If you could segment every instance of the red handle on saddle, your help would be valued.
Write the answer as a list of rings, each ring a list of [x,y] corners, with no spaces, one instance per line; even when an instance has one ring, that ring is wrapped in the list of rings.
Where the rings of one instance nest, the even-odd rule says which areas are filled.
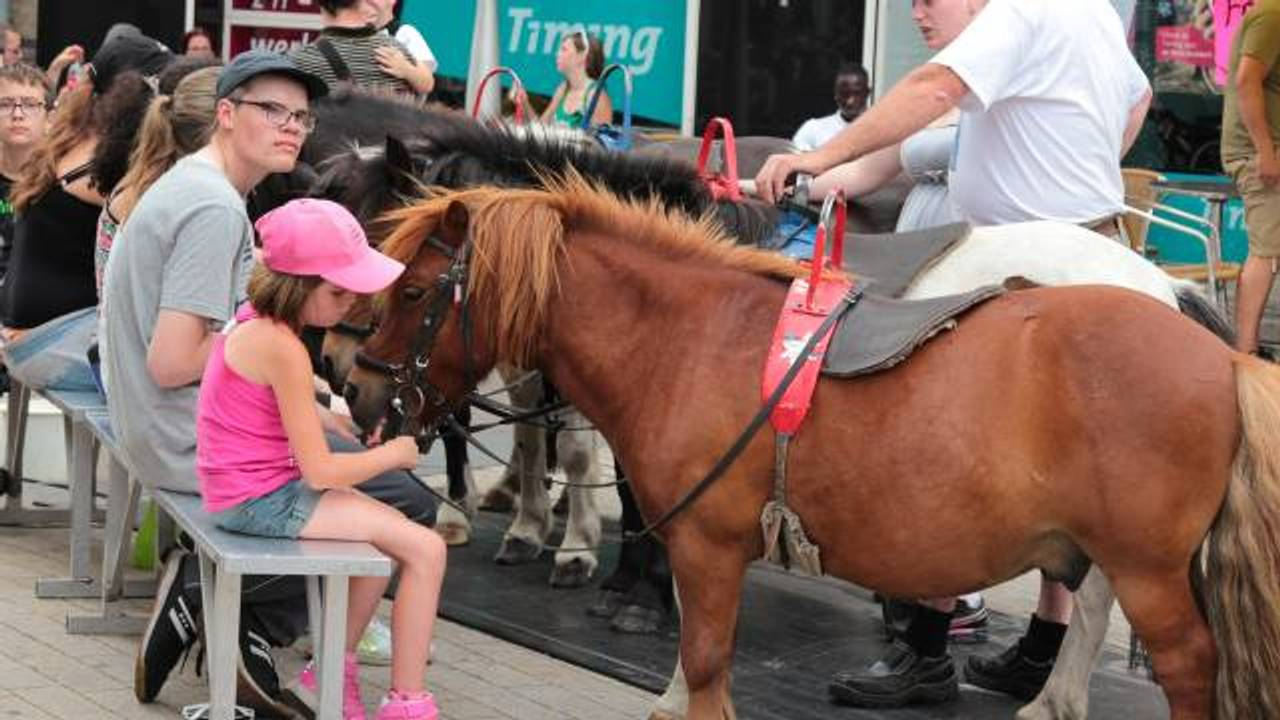
[[[515,106],[515,123],[522,126],[525,122],[524,105],[518,100],[523,93],[523,84],[518,75],[513,69],[503,66],[499,66],[489,71],[482,79],[473,105],[472,114],[473,119],[479,119],[480,108],[484,93],[490,79],[498,75],[507,75],[511,77],[513,86],[517,99]]]
[[[732,125],[725,117],[713,117],[705,128],[698,158],[697,170],[700,177],[709,185],[714,200],[729,200],[737,202],[742,200],[737,165],[736,143]],[[723,172],[713,176],[708,173],[706,169],[709,160],[711,148],[717,134],[723,135]]]
[[[847,204],[843,188],[834,188],[825,198],[816,232],[811,266],[811,270],[805,302],[805,309],[812,309],[815,295],[824,268],[828,266],[838,269],[842,268],[844,238],[847,215]],[[826,240],[829,234],[833,234],[831,255],[829,261],[825,254]],[[834,220],[834,229],[828,230]]]

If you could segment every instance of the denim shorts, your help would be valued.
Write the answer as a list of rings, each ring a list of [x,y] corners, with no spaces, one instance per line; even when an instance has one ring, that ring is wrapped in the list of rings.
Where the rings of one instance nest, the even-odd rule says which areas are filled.
[[[268,494],[242,502],[238,505],[215,513],[214,517],[217,525],[229,531],[258,536],[296,539],[314,512],[321,494],[308,486],[299,479],[295,479]]]

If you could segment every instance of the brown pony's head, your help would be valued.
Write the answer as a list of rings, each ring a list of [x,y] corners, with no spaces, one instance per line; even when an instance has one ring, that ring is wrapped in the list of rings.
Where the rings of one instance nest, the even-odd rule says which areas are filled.
[[[405,414],[429,422],[476,384],[500,359],[528,368],[536,352],[544,311],[556,283],[555,260],[564,236],[560,214],[546,202],[529,202],[540,193],[482,188],[434,198],[386,215],[397,226],[381,246],[385,253],[405,263],[406,271],[380,298],[382,322],[356,358],[355,367],[347,377],[344,394],[358,423],[370,429],[381,419],[393,398],[400,397]],[[462,316],[465,311],[468,331],[464,339]],[[505,237],[518,227],[520,238]]]

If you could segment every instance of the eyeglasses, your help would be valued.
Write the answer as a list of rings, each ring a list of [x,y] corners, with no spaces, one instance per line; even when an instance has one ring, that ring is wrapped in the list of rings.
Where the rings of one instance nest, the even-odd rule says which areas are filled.
[[[16,109],[21,109],[24,115],[31,115],[46,110],[47,107],[45,101],[32,98],[25,98],[5,97],[0,99],[0,116],[5,116],[12,115]]]
[[[238,99],[230,98],[231,103],[238,105],[250,105],[259,109],[263,112],[268,122],[283,130],[292,118],[304,132],[309,133],[313,131],[317,124],[317,117],[309,110],[301,110],[291,111],[287,106],[271,101],[260,101],[245,99]]]

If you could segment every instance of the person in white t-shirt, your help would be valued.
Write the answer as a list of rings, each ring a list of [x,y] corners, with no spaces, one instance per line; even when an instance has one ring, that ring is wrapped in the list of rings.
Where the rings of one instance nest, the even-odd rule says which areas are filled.
[[[793,172],[818,173],[902,141],[957,106],[962,111],[949,172],[950,196],[960,217],[976,224],[989,225],[1038,220],[1070,221],[1113,236],[1118,230],[1116,219],[1124,207],[1120,160],[1137,136],[1151,99],[1150,85],[1129,50],[1121,20],[1109,0],[912,0],[913,15],[928,44],[935,45],[936,35],[963,28],[933,60],[912,71],[859,119],[813,152],[770,156],[756,177],[757,193],[773,202]],[[958,677],[945,645],[953,598],[928,601],[902,639],[867,671],[838,673],[829,688],[834,699],[849,704],[880,707],[947,701],[958,697]],[[1043,582],[1040,603],[1024,638],[995,658],[973,657],[965,667],[969,683],[1029,700],[1036,695],[1049,675],[1071,611],[1070,595],[1060,584]]]
[[[962,34],[935,58],[908,74],[892,91],[854,123],[813,152],[771,156],[756,177],[758,191],[766,201],[776,199],[792,172],[818,173],[901,140],[956,106],[962,110],[957,150],[951,166],[952,196],[962,217],[979,225],[1049,219],[1098,226],[1121,212],[1123,189],[1118,160],[1136,136],[1151,98],[1149,84],[1129,51],[1120,19],[1108,0],[1063,3],[1050,0],[913,0],[913,12],[936,15],[961,14],[974,18]]]
[[[806,151],[819,147],[837,134],[866,110],[871,91],[867,70],[860,65],[849,64],[840,66],[835,79],[834,96],[838,111],[830,115],[806,120],[793,137],[793,143],[799,150]]]

